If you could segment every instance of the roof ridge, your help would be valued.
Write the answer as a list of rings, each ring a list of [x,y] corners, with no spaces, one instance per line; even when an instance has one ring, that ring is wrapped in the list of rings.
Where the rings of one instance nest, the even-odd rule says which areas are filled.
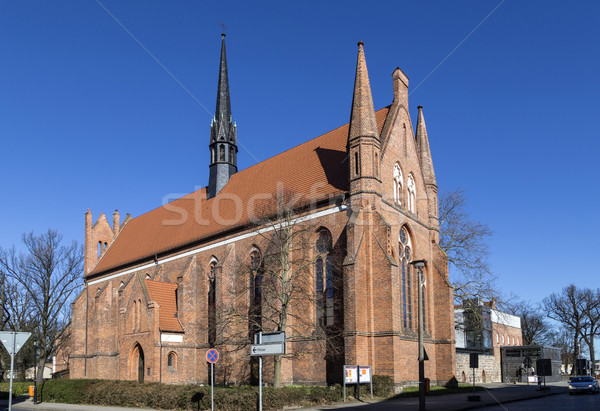
[[[231,179],[236,178],[236,176],[241,175],[247,171],[252,169],[268,161],[284,154],[292,150],[302,146],[311,142],[312,141],[322,137],[327,134],[332,133],[344,127],[349,126],[349,122],[324,133],[323,133],[318,136],[304,142],[295,146],[289,148],[284,151],[267,158],[259,162],[239,171],[232,175]],[[182,199],[190,195],[198,193],[203,190],[207,190],[207,186],[206,186],[199,189],[186,194],[180,197],[174,199],[160,206],[147,211],[140,215],[135,217],[133,217],[131,221],[135,220],[155,210],[163,207],[168,204],[172,204],[174,202]],[[386,109],[390,108],[392,104],[380,108],[376,112],[376,114]],[[207,199],[208,202],[212,199]]]
[[[350,122],[349,122],[342,125],[331,130],[321,134],[315,137],[295,146],[291,147],[284,151],[266,159],[247,168],[238,172],[237,174],[249,169],[271,159],[275,158],[288,152],[298,147],[302,146],[311,142],[312,141],[322,137],[327,134],[332,133],[342,128],[350,125]],[[374,113],[378,113],[383,110],[391,108],[392,103],[379,109]]]

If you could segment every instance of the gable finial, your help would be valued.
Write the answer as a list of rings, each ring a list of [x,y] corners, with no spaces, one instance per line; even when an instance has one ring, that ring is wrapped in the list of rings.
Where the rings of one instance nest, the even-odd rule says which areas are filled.
[[[225,24],[223,20],[221,23],[218,24],[222,27],[222,37],[225,37],[226,36],[225,31],[226,31],[228,27]]]

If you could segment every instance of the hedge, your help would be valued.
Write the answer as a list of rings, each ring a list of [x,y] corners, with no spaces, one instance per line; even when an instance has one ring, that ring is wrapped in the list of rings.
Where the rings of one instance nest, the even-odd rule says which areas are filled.
[[[41,401],[74,404],[89,404],[111,406],[136,407],[162,409],[178,409],[187,410],[210,409],[210,387],[194,385],[171,385],[155,383],[138,383],[133,381],[92,380],[50,380],[44,383],[41,393]],[[341,401],[342,395],[340,385],[331,387],[315,386],[295,386],[276,389],[269,387],[263,388],[263,408],[268,409],[280,409],[286,406],[294,405],[308,407]],[[258,400],[258,387],[238,386],[236,387],[215,387],[215,409],[224,410],[256,409]]]
[[[172,385],[156,383],[140,383],[133,381],[94,380],[50,380],[45,382],[39,393],[40,400],[46,402],[162,409],[197,410],[210,409],[210,387],[195,385]],[[263,388],[263,408],[268,409],[281,409],[285,406],[311,407],[342,401],[342,386],[336,385],[331,387],[319,386],[290,386],[277,389],[270,387]],[[231,387],[215,387],[215,408],[221,410],[257,409],[258,387],[233,386]],[[373,392],[375,397],[386,398],[393,396],[394,384],[390,376],[373,375]],[[459,388],[432,387],[429,396],[471,391],[473,387],[462,384]],[[404,392],[394,397],[418,396],[418,387],[406,387]],[[20,385],[15,384],[15,393],[27,392],[28,382]],[[369,388],[368,384],[361,385],[361,396],[368,395]],[[347,396],[354,395],[356,386],[347,386]]]

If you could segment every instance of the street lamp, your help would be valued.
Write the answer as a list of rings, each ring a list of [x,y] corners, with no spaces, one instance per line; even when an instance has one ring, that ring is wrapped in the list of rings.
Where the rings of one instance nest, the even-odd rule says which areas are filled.
[[[34,390],[34,394],[33,403],[37,405],[37,360],[38,342],[34,340]]]
[[[425,356],[423,342],[423,335],[424,331],[423,322],[423,268],[426,264],[426,260],[413,260],[410,264],[417,268],[418,274],[418,344],[419,354],[418,358],[419,366],[419,411],[425,410],[425,379],[424,366]]]

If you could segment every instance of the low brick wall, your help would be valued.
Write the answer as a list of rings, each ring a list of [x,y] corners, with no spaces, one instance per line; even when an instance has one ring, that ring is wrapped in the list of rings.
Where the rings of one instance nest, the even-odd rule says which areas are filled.
[[[500,364],[498,363],[493,355],[485,355],[479,354],[479,368],[475,369],[475,382],[480,383],[501,382],[501,377]],[[456,353],[456,377],[459,382],[473,383],[473,370],[469,366],[469,361],[470,355],[467,353]]]

